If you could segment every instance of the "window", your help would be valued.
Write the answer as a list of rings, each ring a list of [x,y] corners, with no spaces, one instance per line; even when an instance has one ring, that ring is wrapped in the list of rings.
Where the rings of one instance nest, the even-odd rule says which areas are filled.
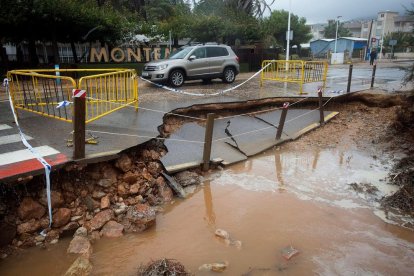
[[[207,50],[207,56],[209,57],[213,57],[228,56],[229,54],[226,48],[222,47],[208,47]]]
[[[381,14],[380,17],[383,18],[384,16],[384,14]]]
[[[205,58],[206,56],[206,48],[202,47],[203,48],[199,48],[193,51],[192,55],[191,53],[192,57],[194,55],[196,58],[197,59]]]

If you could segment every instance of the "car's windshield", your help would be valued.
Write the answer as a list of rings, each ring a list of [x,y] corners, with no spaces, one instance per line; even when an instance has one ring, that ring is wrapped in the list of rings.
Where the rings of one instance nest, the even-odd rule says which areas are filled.
[[[178,50],[177,51],[172,53],[172,55],[168,58],[171,59],[182,59],[194,48],[192,47],[184,47],[186,48],[182,48]]]

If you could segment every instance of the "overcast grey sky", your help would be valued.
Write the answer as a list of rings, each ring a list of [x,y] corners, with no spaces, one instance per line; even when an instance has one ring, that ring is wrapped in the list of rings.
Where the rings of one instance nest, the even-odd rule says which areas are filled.
[[[326,23],[328,19],[333,19],[338,16],[342,16],[341,20],[347,21],[348,20],[364,17],[376,17],[378,12],[387,10],[400,12],[402,16],[405,12],[404,6],[411,8],[411,3],[414,3],[414,0],[291,0],[291,12],[301,17],[305,17],[308,23]],[[283,9],[285,10],[289,10],[289,0],[275,0],[275,2],[272,6],[273,10]]]

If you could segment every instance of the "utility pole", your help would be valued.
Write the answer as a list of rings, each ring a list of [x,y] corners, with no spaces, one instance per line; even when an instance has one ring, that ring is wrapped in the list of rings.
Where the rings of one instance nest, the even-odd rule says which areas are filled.
[[[388,9],[384,14],[384,19],[382,23],[382,26],[383,30],[382,28],[381,44],[379,56],[379,59],[382,59],[383,46],[384,40],[385,30],[386,24],[386,20]]]
[[[291,30],[291,0],[289,0],[289,5],[288,22],[288,27],[286,37],[287,42],[286,57],[286,61],[289,61],[290,52],[290,48]]]
[[[336,24],[336,28],[335,41],[334,49],[334,53],[337,53],[337,43],[338,35],[339,23],[339,19],[343,16],[337,16]]]

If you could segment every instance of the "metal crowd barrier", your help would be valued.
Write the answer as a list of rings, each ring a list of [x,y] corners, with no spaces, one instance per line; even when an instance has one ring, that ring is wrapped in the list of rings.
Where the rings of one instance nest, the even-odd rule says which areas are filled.
[[[264,80],[295,83],[299,83],[300,87],[300,94],[304,93],[303,92],[303,84],[307,83],[316,82],[323,82],[323,88],[325,87],[328,67],[328,63],[324,61],[313,61],[291,60],[288,61],[284,60],[264,60],[262,63],[262,68],[264,68],[261,73],[260,86],[262,86]]]
[[[64,101],[68,102],[72,102],[72,89],[79,89],[86,90],[86,113],[85,122],[89,123],[128,105],[134,105],[136,110],[138,109],[138,84],[136,71],[132,69],[120,69],[71,69],[51,70],[47,69],[41,70],[14,70],[8,72],[8,77],[10,81],[10,91],[13,104],[16,110],[20,109],[68,122],[72,122],[73,109],[71,105],[63,105],[57,109],[58,104]]]

